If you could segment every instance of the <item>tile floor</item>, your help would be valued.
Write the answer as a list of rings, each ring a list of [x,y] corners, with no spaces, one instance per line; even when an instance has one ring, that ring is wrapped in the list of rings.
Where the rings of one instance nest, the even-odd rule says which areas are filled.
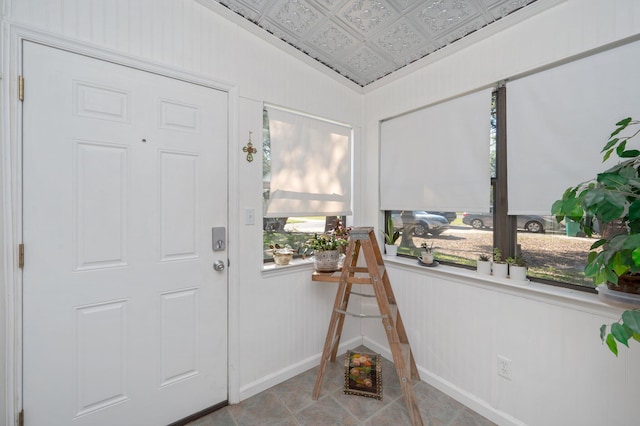
[[[343,391],[344,380],[343,355],[337,357],[336,363],[328,363],[320,396],[317,401],[311,400],[318,367],[309,370],[287,381],[273,387],[238,404],[226,407],[188,424],[188,426],[200,426],[311,425],[360,425],[364,426],[405,425],[411,424],[404,402],[397,374],[393,365],[390,361],[383,359],[382,367],[383,387],[383,400],[377,400],[361,396],[345,395]],[[453,426],[487,426],[495,424],[424,382],[418,382],[414,387],[424,425]],[[361,347],[356,350],[373,352]]]

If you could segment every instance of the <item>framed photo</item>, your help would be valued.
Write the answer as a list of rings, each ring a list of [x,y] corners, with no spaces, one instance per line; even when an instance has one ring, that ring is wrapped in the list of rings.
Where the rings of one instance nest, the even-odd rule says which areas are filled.
[[[373,354],[351,351],[347,351],[345,358],[345,378],[344,393],[347,394],[363,396],[372,398],[382,400],[382,371],[381,356],[378,354]]]

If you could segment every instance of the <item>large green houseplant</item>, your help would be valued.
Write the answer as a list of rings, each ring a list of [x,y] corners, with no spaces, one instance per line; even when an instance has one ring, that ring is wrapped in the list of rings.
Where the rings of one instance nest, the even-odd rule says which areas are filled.
[[[585,276],[593,278],[596,285],[605,283],[612,290],[640,294],[640,150],[629,148],[631,139],[638,135],[640,121],[627,118],[618,122],[608,141],[602,150],[604,163],[613,155],[619,158],[619,163],[598,174],[595,178],[567,189],[560,200],[556,201],[552,207],[552,213],[560,221],[566,218],[579,224],[580,229],[590,238],[599,226],[600,238],[592,244],[585,269]],[[601,336],[607,343],[612,352],[617,353],[617,341],[627,345],[630,337],[640,341],[640,324],[638,311],[632,310],[624,313],[620,321],[612,325],[610,334],[606,332],[606,325],[601,330]],[[608,232],[613,227],[616,232]]]

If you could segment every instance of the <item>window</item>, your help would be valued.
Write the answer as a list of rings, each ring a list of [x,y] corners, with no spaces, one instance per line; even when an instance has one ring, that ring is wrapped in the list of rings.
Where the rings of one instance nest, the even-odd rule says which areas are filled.
[[[297,256],[301,255],[304,242],[316,233],[324,233],[335,228],[339,219],[344,225],[346,216],[351,214],[351,162],[352,128],[346,125],[278,107],[266,105],[263,112],[263,249],[265,261],[271,261],[271,246],[282,246],[289,245]]]
[[[593,240],[574,235],[562,224],[558,224],[551,215],[525,214],[508,216],[507,199],[499,194],[507,178],[505,159],[510,146],[505,139],[506,114],[504,114],[506,94],[507,89],[503,87],[492,94],[490,102],[491,108],[485,108],[489,130],[485,135],[486,158],[488,165],[484,179],[488,187],[485,196],[491,206],[487,212],[459,211],[455,212],[437,211],[424,202],[422,210],[386,210],[387,217],[391,216],[395,228],[401,232],[398,255],[414,256],[419,255],[421,245],[433,246],[437,261],[472,268],[480,254],[492,255],[493,247],[502,247],[506,257],[513,253],[523,253],[529,265],[528,278],[549,283],[562,283],[589,288],[593,287],[592,283],[584,277],[583,270],[586,263],[586,255]],[[501,223],[496,212],[504,216]]]

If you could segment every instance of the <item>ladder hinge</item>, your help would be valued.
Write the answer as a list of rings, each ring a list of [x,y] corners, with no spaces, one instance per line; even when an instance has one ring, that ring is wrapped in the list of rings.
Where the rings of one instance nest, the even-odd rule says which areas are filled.
[[[19,244],[18,263],[19,268],[24,268],[24,244]]]
[[[19,76],[18,77],[18,97],[20,101],[24,101],[24,79],[22,75],[21,75]]]
[[[24,426],[24,410],[21,410],[18,415],[18,426]]]

